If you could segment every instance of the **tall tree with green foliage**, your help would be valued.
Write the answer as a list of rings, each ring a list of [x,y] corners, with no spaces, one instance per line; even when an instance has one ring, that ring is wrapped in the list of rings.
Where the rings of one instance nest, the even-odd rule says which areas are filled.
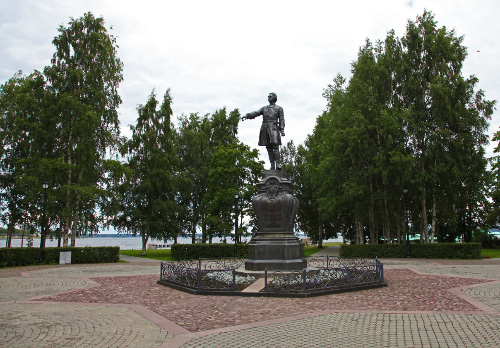
[[[438,215],[447,216],[450,223],[456,226],[456,230],[467,241],[471,240],[472,230],[479,223],[471,218],[477,213],[477,203],[482,200],[482,188],[485,182],[486,166],[485,152],[484,148],[488,141],[486,133],[489,120],[493,111],[493,102],[485,100],[483,90],[476,91],[477,78],[473,76],[466,78],[462,76],[463,63],[467,55],[467,49],[462,45],[463,37],[457,37],[454,30],[449,31],[444,27],[438,28],[433,14],[427,11],[414,22],[408,21],[406,34],[401,40],[403,48],[401,80],[397,82],[402,86],[402,105],[407,111],[408,149],[416,160],[412,185],[419,196],[421,238],[424,242],[433,241],[428,234],[428,227],[431,223],[431,238],[436,234]],[[438,199],[446,195],[448,199]]]
[[[208,181],[213,154],[219,146],[229,146],[237,140],[237,129],[240,115],[237,108],[228,114],[224,107],[212,115],[208,114],[202,117],[197,114],[192,114],[188,116],[183,115],[179,117],[179,124],[176,137],[176,149],[180,164],[178,172],[179,204],[185,207],[185,211],[181,215],[183,220],[188,222],[192,243],[196,243],[196,233],[199,225],[201,229],[203,242],[207,241],[207,226],[205,222],[207,215],[207,205],[208,200],[204,198],[209,188]]]
[[[53,95],[46,91],[46,81],[40,72],[36,71],[26,77],[20,72],[0,87],[0,141],[1,145],[0,156],[0,175],[1,221],[8,226],[9,235],[17,226],[24,225],[31,229],[40,229],[42,212],[42,182],[58,177],[61,168],[58,164],[56,144],[57,140],[56,126],[51,107],[53,100]],[[48,226],[56,221],[55,208],[51,203],[54,194],[50,194],[47,210]]]
[[[381,238],[387,243],[404,241],[406,227],[403,200],[403,187],[409,187],[408,209],[414,233],[419,231],[423,242],[434,241],[439,226],[448,226],[468,241],[472,230],[477,224],[485,201],[486,161],[484,157],[484,147],[487,141],[486,130],[495,103],[485,99],[483,90],[476,91],[477,81],[476,77],[464,78],[461,72],[467,49],[461,44],[463,39],[445,28],[438,28],[432,13],[425,12],[414,22],[409,20],[405,36],[399,40],[391,30],[383,42],[379,41],[374,45],[369,41],[361,48],[357,59],[352,65],[352,76],[347,83],[340,75],[324,92],[328,102],[326,112],[318,118],[314,133],[309,137],[308,152],[313,168],[313,183],[318,194],[319,212],[322,221],[341,222],[339,229],[353,229],[355,243],[378,243]]]
[[[258,149],[252,149],[238,141],[233,143],[220,145],[215,149],[211,159],[208,180],[207,192],[203,198],[203,206],[206,207],[206,217],[203,223],[207,226],[207,232],[210,244],[213,237],[219,237],[224,238],[230,235],[234,224],[234,218],[232,213],[235,209],[234,193],[239,195],[238,203],[241,207],[238,209],[239,217],[246,215],[252,215],[253,210],[250,207],[251,198],[256,192],[256,185],[262,175],[263,169],[263,162],[258,160]],[[239,223],[238,236],[239,242],[242,234],[247,230],[243,223]]]
[[[170,90],[166,90],[161,107],[157,109],[159,103],[153,90],[146,104],[138,107],[138,118],[135,126],[131,126],[132,136],[124,145],[123,154],[127,160],[125,175],[125,179],[118,188],[118,210],[114,224],[119,231],[142,235],[142,254],[146,255],[146,246],[149,238],[153,238],[166,240],[173,237],[172,233],[176,230],[176,216],[177,208],[175,200],[176,192],[174,188],[174,171],[176,167],[176,159],[174,149],[174,133],[171,121],[172,112]]]
[[[121,101],[118,91],[119,84],[122,80],[122,64],[117,55],[116,38],[105,28],[103,18],[95,16],[90,12],[77,19],[71,19],[67,27],[59,27],[59,34],[53,41],[56,48],[51,65],[44,70],[48,83],[48,89],[56,95],[55,106],[59,121],[55,129],[58,133],[58,148],[66,166],[66,177],[64,182],[58,183],[58,189],[65,193],[62,215],[63,223],[64,246],[68,244],[68,230],[72,230],[72,246],[78,232],[84,228],[96,229],[99,222],[97,209],[99,198],[106,193],[100,187],[105,175],[103,164],[110,151],[117,146],[119,134],[118,107]]]

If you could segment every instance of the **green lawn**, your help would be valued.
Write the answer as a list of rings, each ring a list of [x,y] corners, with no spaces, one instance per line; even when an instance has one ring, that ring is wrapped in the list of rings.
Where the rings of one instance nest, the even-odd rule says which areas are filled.
[[[321,248],[320,248],[316,246],[305,246],[304,249],[304,253],[306,257],[311,255],[323,249],[325,247]]]
[[[481,251],[481,255],[482,257],[486,256],[490,258],[500,258],[500,249],[482,249]]]
[[[133,256],[159,260],[166,261],[173,261],[171,257],[171,249],[158,249],[154,250],[147,250],[147,256],[141,256],[142,250],[120,250],[120,254],[123,255]]]

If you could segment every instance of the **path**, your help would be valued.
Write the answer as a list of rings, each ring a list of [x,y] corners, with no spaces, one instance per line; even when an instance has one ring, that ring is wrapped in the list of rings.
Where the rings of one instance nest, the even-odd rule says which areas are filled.
[[[92,265],[42,266],[0,270],[0,300],[2,308],[0,315],[0,347],[290,347],[500,347],[500,260],[455,261],[441,260],[383,259],[388,287],[379,289],[302,299],[226,297],[192,295],[157,285],[159,261],[130,259],[130,263]],[[336,248],[328,247],[319,252],[334,253]]]

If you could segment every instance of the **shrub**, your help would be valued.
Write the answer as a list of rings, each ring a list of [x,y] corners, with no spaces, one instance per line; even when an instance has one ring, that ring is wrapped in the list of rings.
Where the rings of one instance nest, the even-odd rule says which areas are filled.
[[[45,248],[43,263],[59,263],[59,252],[71,251],[71,263],[98,263],[119,262],[119,247],[63,247],[59,248],[55,247]],[[40,255],[40,248],[0,248],[0,266],[24,266],[38,264]]]
[[[417,258],[452,259],[481,259],[481,244],[477,243],[444,243],[420,244],[412,243],[410,246],[410,253],[412,257]],[[406,244],[367,244],[363,245],[340,245],[340,257],[369,257],[392,258],[403,258],[407,256]]]
[[[217,244],[173,244],[171,248],[171,255],[173,260],[186,260],[202,258],[215,258],[234,257],[234,244],[219,243]],[[244,258],[248,256],[248,243],[243,243],[237,245],[237,257]]]
[[[491,235],[487,235],[479,241],[481,244],[482,248],[487,249],[491,249],[500,248],[500,238]]]
[[[345,245],[341,245],[339,253],[341,257],[369,257],[392,258],[401,258],[406,257],[406,244],[374,244],[352,245]]]

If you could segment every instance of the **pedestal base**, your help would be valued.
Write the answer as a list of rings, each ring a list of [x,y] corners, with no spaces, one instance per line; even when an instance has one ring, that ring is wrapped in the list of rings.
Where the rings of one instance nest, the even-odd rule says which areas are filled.
[[[275,233],[271,234],[261,233],[252,239],[248,247],[248,259],[245,263],[245,269],[253,271],[274,270],[301,270],[307,267],[307,262],[304,256],[304,245],[300,243],[299,239],[292,234],[286,233]]]

